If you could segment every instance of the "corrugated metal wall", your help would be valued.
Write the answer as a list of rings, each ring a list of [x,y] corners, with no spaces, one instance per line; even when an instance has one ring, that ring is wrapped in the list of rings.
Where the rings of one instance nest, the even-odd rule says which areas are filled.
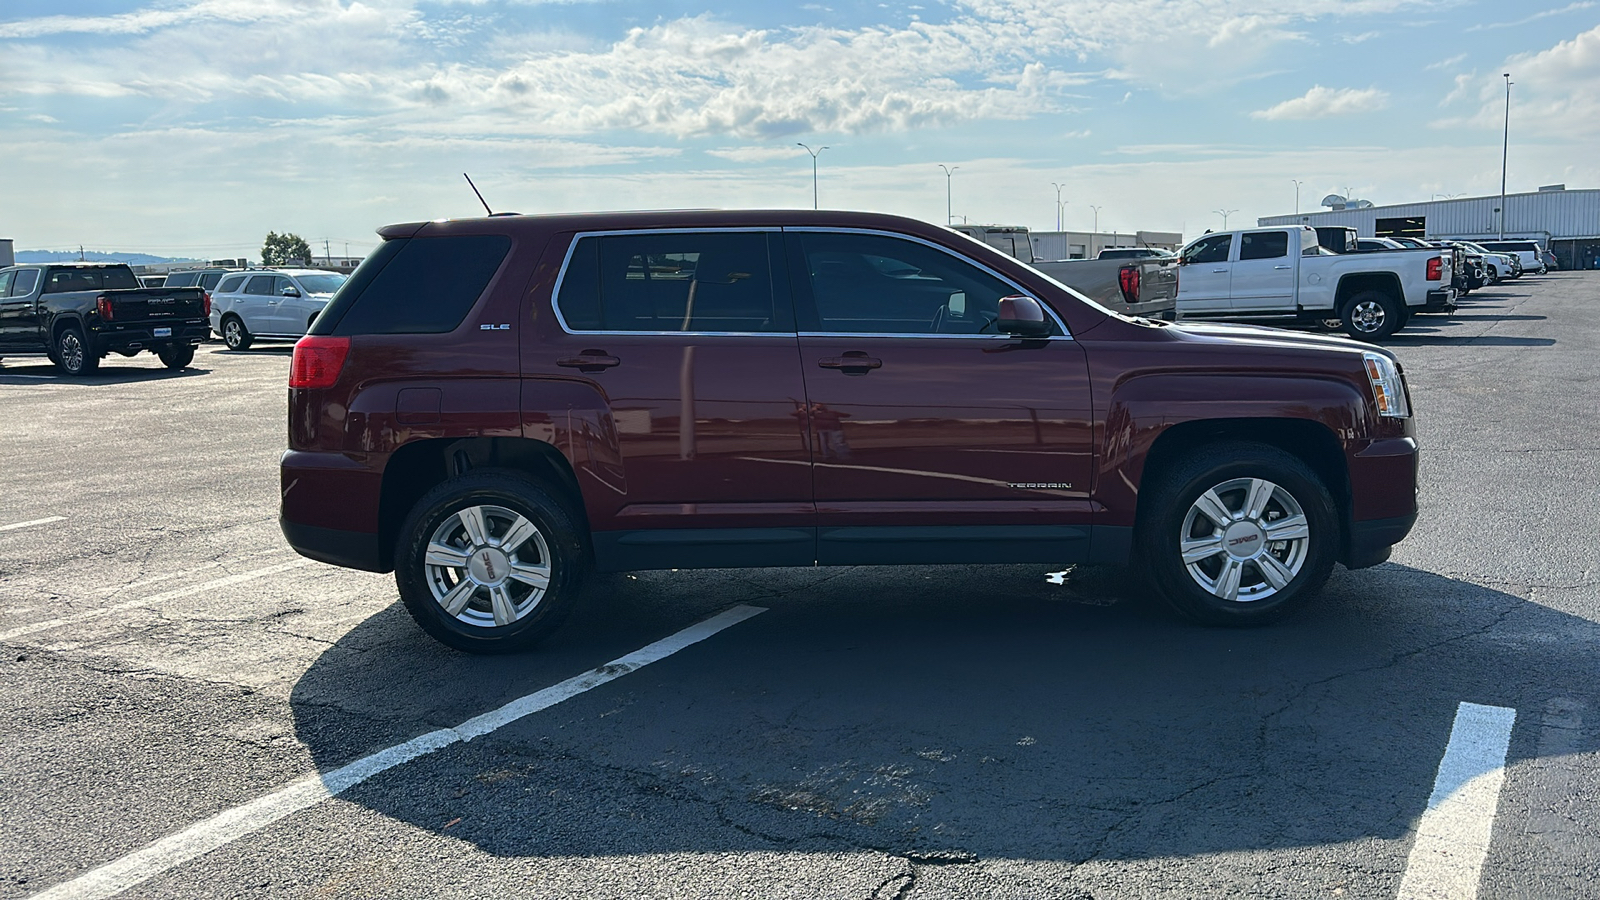
[[[1374,236],[1376,220],[1381,218],[1426,217],[1426,236],[1488,239],[1499,235],[1497,209],[1501,198],[1495,197],[1466,198],[1375,207],[1359,210],[1322,211],[1283,216],[1263,217],[1257,221],[1260,226],[1305,224],[1354,226],[1361,236]],[[1512,194],[1506,197],[1506,236],[1553,239],[1600,238],[1600,190],[1574,190]]]

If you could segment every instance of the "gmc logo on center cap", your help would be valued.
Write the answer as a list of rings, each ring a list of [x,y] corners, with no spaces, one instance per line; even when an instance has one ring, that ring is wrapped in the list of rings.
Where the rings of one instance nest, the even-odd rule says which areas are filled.
[[[491,579],[497,578],[496,572],[492,564],[492,559],[486,550],[481,557],[487,576]]]
[[[1229,541],[1229,546],[1235,546],[1251,542],[1258,540],[1259,536],[1255,535],[1250,535]]]

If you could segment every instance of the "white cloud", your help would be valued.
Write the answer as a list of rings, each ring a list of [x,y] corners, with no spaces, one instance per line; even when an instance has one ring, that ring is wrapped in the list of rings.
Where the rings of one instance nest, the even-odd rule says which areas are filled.
[[[760,163],[771,162],[783,159],[799,159],[807,156],[806,150],[797,146],[744,146],[738,147],[708,149],[704,152],[711,156],[741,163]]]
[[[1254,111],[1250,114],[1252,118],[1270,120],[1315,119],[1375,111],[1387,106],[1388,94],[1380,89],[1372,88],[1363,90],[1350,88],[1336,89],[1315,85],[1302,96],[1284,101],[1267,109]]]
[[[1506,93],[1502,72],[1511,72],[1511,104],[1510,115],[1513,146],[1519,137],[1544,136],[1590,142],[1600,137],[1600,25],[1544,50],[1511,56],[1491,74],[1459,76],[1447,102],[1475,96],[1478,106],[1470,115],[1437,120],[1429,124],[1436,128],[1462,127],[1499,130],[1504,124]],[[1593,156],[1591,144],[1573,149],[1588,156]]]
[[[1453,68],[1467,59],[1468,54],[1462,53],[1430,64],[1424,67],[1424,71],[1430,71],[1443,70]]]
[[[1471,32],[1514,27],[1540,20],[1565,14],[1571,12],[1592,8],[1600,4],[1592,0],[1581,0],[1558,9],[1546,10],[1538,12],[1518,20],[1504,22],[1476,24],[1464,30]]]

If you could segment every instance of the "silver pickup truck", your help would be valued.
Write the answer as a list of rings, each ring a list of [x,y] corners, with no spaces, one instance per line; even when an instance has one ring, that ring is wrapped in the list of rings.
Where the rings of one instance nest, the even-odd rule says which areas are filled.
[[[1130,315],[1173,321],[1177,316],[1178,268],[1176,259],[1139,259],[1043,260],[1035,258],[1030,233],[1026,227],[1011,226],[953,225],[953,230],[1000,250],[1029,265],[1105,308]]]

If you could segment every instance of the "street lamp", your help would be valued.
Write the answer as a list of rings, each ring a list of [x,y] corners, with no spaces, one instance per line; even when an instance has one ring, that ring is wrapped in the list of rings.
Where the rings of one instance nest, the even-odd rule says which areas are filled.
[[[1300,199],[1300,189],[1303,183],[1301,180],[1291,179],[1295,186],[1295,214],[1299,215]]]
[[[1066,185],[1057,183],[1050,183],[1056,189],[1056,229],[1058,232],[1062,231],[1062,209],[1064,202],[1061,197],[1061,193]]]
[[[951,201],[951,174],[960,166],[948,166],[939,163],[939,167],[944,170],[947,177],[947,227],[953,220]]]
[[[1096,205],[1090,205],[1089,207],[1093,212],[1093,226],[1091,236],[1091,254],[1097,254],[1099,249],[1096,245],[1099,243],[1098,238],[1098,214],[1103,207]]]
[[[1230,215],[1239,211],[1238,209],[1234,209],[1230,210],[1226,209],[1219,209],[1214,211],[1222,217],[1222,230],[1226,231],[1228,227],[1227,222]]]
[[[830,147],[822,146],[814,151],[806,144],[797,142],[797,145],[803,147],[811,156],[813,160],[813,191],[814,209],[818,209],[817,167],[817,156]]]
[[[1505,80],[1505,115],[1503,141],[1502,166],[1502,185],[1500,198],[1499,225],[1500,239],[1504,240],[1505,235],[1506,183],[1508,145],[1509,141],[1509,122],[1510,88],[1512,84],[1509,73],[1502,73]]]

